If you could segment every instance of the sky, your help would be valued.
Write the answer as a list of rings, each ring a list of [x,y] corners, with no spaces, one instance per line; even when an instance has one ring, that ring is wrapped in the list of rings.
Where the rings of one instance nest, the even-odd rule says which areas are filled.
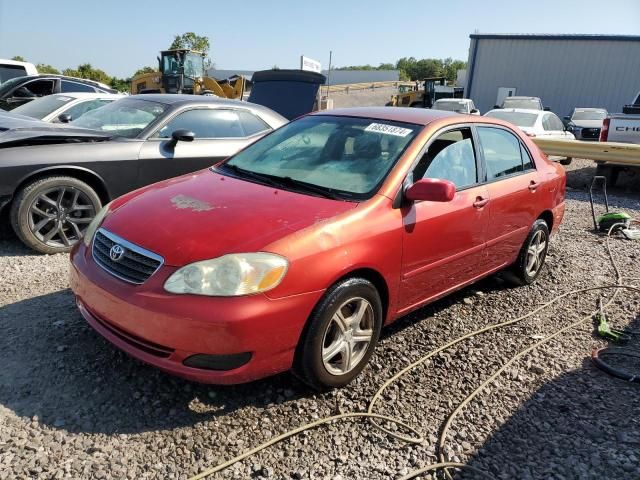
[[[209,37],[212,47],[210,54],[217,68],[256,70],[271,68],[299,68],[300,54],[316,59],[326,68],[332,50],[334,66],[391,63],[402,57],[467,59],[470,33],[575,33],[640,35],[640,0],[540,0],[536,1],[404,0],[397,2],[386,0],[352,0],[312,2],[303,0],[262,0],[183,2],[176,1],[64,0],[58,2],[31,0],[27,2],[0,0],[0,59],[20,55],[33,63],[45,63],[61,69],[88,62],[112,75],[126,78],[143,65],[155,66],[158,51],[167,48],[175,35],[190,31]]]

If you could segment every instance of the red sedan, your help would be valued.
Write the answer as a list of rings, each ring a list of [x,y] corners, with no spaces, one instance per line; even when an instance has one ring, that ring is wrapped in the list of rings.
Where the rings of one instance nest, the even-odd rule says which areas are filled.
[[[319,388],[344,386],[360,373],[374,351],[382,326],[409,312],[499,270],[510,268],[525,285],[534,281],[543,267],[551,231],[556,231],[564,214],[565,176],[563,168],[550,162],[522,131],[495,119],[419,109],[364,108],[326,111],[298,118],[210,169],[158,183],[118,198],[101,211],[71,254],[71,283],[80,311],[93,328],[122,350],[167,372],[200,382],[224,384],[244,382],[291,369],[310,385]]]

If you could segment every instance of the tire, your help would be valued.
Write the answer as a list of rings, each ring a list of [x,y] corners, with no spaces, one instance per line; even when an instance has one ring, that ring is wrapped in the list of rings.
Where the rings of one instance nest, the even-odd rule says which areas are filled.
[[[566,166],[570,165],[572,162],[572,158],[565,158],[559,161],[560,164]]]
[[[522,247],[517,260],[511,270],[520,285],[529,285],[535,282],[541,271],[545,263],[549,242],[549,229],[547,223],[541,219],[537,219],[534,223]],[[533,266],[531,258],[533,254],[532,249],[537,247],[537,260]],[[538,241],[541,239],[545,244]]]
[[[411,108],[423,108],[423,103],[421,102],[415,102],[410,105]]]
[[[82,238],[82,234],[101,207],[100,199],[94,190],[87,184],[75,178],[66,176],[52,176],[36,180],[26,185],[16,195],[12,203],[10,214],[11,224],[16,234],[25,245],[41,253],[50,254],[69,252],[73,245]]]
[[[382,303],[377,289],[367,280],[360,278],[350,278],[336,284],[329,289],[313,310],[298,346],[294,363],[294,373],[303,381],[314,389],[323,390],[345,386],[361,373],[372,355],[378,340],[383,320]],[[336,321],[340,318],[335,314],[342,311],[342,320]],[[350,329],[341,328],[339,324]],[[367,344],[366,338],[370,336]]]

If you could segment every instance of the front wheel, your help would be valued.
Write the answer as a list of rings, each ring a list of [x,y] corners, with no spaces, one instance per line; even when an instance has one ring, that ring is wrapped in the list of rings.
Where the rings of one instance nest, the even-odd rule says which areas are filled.
[[[532,284],[536,280],[542,269],[546,259],[549,241],[549,231],[547,223],[541,219],[537,219],[534,223],[522,247],[516,263],[511,269],[521,284],[526,285]]]
[[[572,162],[572,158],[568,157],[563,159],[559,161],[559,163],[564,166],[567,166],[571,164]]]
[[[377,344],[383,320],[382,305],[378,291],[369,281],[361,278],[352,278],[343,281],[330,288],[311,314],[306,331],[298,347],[294,368],[294,372],[306,383],[316,389],[320,390],[345,386],[353,380],[366,366]]]
[[[13,201],[10,215],[12,227],[19,238],[28,246],[41,253],[50,254],[68,252],[82,237],[84,232],[101,207],[101,202],[95,191],[87,184],[73,177],[61,176],[53,176],[39,179],[27,185],[19,191]]]

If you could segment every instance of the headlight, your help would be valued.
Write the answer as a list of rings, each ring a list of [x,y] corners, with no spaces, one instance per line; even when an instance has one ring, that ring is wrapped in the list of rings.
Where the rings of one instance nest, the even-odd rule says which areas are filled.
[[[181,268],[169,277],[164,286],[166,291],[179,294],[192,294],[212,296],[235,296],[246,295],[270,290],[276,287],[282,280],[288,268],[288,260],[278,255],[267,253],[244,253],[242,254],[230,254],[214,259],[196,262]]]
[[[111,203],[109,203],[102,207],[102,208],[96,215],[90,223],[84,233],[83,240],[84,243],[87,247],[90,246],[91,242],[96,231],[100,226],[109,212]]]

